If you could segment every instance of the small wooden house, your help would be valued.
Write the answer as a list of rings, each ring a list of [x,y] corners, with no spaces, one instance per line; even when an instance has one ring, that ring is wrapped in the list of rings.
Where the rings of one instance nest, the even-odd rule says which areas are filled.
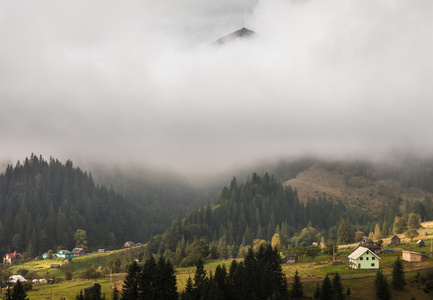
[[[420,247],[425,247],[425,244],[423,240],[418,240],[417,242],[417,246]]]
[[[396,235],[395,235],[391,238],[391,242],[390,245],[397,246],[401,244],[401,242],[400,238]]]
[[[359,247],[351,253],[348,257],[348,260],[349,268],[356,270],[370,270],[374,269],[375,270],[379,269],[379,265],[380,257],[379,257],[371,250],[365,247]]]
[[[422,262],[422,255],[423,254],[414,252],[408,251],[404,251],[403,249],[402,254],[402,259],[409,262]]]
[[[129,248],[137,246],[136,245],[135,243],[131,241],[126,241],[128,242],[125,242],[123,247],[125,248]]]
[[[51,264],[50,267],[52,269],[59,269],[60,268],[60,264]]]
[[[74,248],[72,251],[73,256],[76,257],[80,256],[85,255],[85,250],[82,248]]]
[[[285,263],[294,263],[298,261],[298,255],[295,253],[287,253],[285,257],[282,258],[282,262]]]

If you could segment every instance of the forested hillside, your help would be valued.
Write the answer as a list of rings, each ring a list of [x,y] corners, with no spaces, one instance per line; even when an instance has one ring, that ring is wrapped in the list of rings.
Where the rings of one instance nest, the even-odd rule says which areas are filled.
[[[151,243],[152,251],[165,251],[180,252],[178,241],[182,240],[183,245],[192,244],[200,240],[212,247],[222,244],[230,246],[233,255],[237,255],[236,249],[242,246],[253,245],[255,240],[262,240],[271,241],[274,235],[278,233],[284,245],[306,246],[317,240],[319,234],[327,238],[336,239],[337,229],[343,217],[351,224],[359,224],[358,228],[367,229],[374,225],[375,216],[370,215],[365,211],[356,211],[348,209],[340,202],[325,198],[309,199],[305,205],[299,201],[297,194],[290,186],[285,186],[275,178],[267,174],[261,177],[254,173],[249,181],[238,184],[236,178],[232,180],[230,186],[223,188],[218,202],[214,205],[203,206],[198,210],[193,211],[182,220],[178,218],[164,235],[155,237]]]
[[[68,161],[64,164],[53,158],[48,161],[33,155],[23,162],[19,162],[14,166],[8,165],[4,174],[0,174],[0,252],[15,251],[25,252],[30,257],[37,255],[51,249],[63,248],[71,249],[75,246],[74,234],[77,229],[86,230],[90,249],[95,249],[99,247],[120,247],[126,240],[143,241],[156,232],[149,232],[153,219],[148,219],[143,216],[153,213],[142,206],[139,201],[133,201],[123,198],[111,188],[109,189],[102,185],[95,185],[91,175],[73,166],[72,162]]]

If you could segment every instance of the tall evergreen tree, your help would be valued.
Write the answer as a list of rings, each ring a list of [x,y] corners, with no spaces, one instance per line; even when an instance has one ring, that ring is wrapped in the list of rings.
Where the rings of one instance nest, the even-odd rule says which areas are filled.
[[[337,244],[339,245],[346,244],[350,242],[350,232],[347,224],[345,219],[343,218],[338,229],[337,238]]]
[[[22,283],[18,280],[16,284],[14,286],[12,290],[12,299],[15,300],[28,300],[26,291],[25,291]]]
[[[328,276],[329,275],[326,275],[322,283],[322,285],[320,293],[320,300],[333,300],[334,297],[333,288],[331,281]]]
[[[295,273],[292,285],[292,289],[290,293],[292,298],[302,298],[304,293],[303,294],[303,289],[299,274],[298,275],[298,270],[296,270]]]
[[[343,291],[344,289],[342,284],[340,275],[339,275],[337,271],[334,277],[333,276],[332,285],[334,295],[334,299],[339,300],[344,300],[345,298],[344,292]]]
[[[391,299],[391,296],[388,282],[386,278],[383,274],[381,270],[378,270],[376,274],[375,281],[374,281],[376,289],[376,296],[378,300],[387,300]]]
[[[403,289],[406,283],[405,280],[405,276],[403,270],[403,265],[402,261],[398,256],[396,260],[394,263],[392,274],[392,286],[396,289]]]
[[[134,261],[130,266],[128,270],[128,273],[124,281],[122,292],[122,299],[125,300],[132,300],[139,299],[140,293],[139,284],[140,286],[141,273],[141,269],[139,265]]]

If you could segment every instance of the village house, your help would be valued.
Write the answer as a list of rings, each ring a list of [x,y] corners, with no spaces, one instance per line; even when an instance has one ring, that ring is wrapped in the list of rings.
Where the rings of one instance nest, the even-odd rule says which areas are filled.
[[[422,262],[422,254],[420,253],[408,251],[404,251],[403,249],[402,254],[402,259],[409,262]]]
[[[67,250],[60,250],[60,251],[54,254],[54,258],[63,258],[72,257],[70,258],[74,257],[73,253]]]
[[[19,275],[12,275],[8,278],[7,282],[10,283],[14,284],[18,282],[18,281],[22,282],[26,282],[26,280],[23,276]]]
[[[282,257],[282,262],[285,263],[294,263],[298,261],[298,255],[295,253],[287,253],[283,259]]]
[[[60,264],[51,264],[50,267],[52,269],[60,269]]]
[[[368,248],[369,249],[375,253],[378,254],[381,252],[381,248],[370,239],[368,237],[364,236],[359,245],[358,245],[353,249],[356,250],[360,247]]]
[[[18,261],[23,258],[23,256],[15,251],[12,253],[11,253],[4,255],[3,259],[3,263],[8,265],[11,266],[16,262],[20,262]]]
[[[391,242],[390,245],[393,246],[397,246],[401,244],[401,242],[400,238],[396,235],[395,235],[391,238]]]
[[[128,242],[125,242],[123,247],[125,248],[129,248],[137,246],[134,242],[130,241],[126,241]]]
[[[379,269],[379,265],[380,257],[379,257],[371,250],[365,247],[359,247],[351,253],[348,257],[348,265],[350,269],[359,270],[364,270]]]
[[[72,251],[73,256],[75,257],[85,255],[85,250],[82,248],[74,248]]]
[[[423,240],[418,240],[417,242],[417,246],[420,247],[425,247],[425,244]]]

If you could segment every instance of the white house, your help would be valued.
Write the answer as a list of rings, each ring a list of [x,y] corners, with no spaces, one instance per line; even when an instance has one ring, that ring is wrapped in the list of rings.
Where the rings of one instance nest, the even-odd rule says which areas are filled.
[[[380,257],[379,257],[371,250],[367,248],[363,247],[358,247],[357,249],[348,256],[348,260],[349,268],[357,270],[364,270],[379,269],[379,265]]]
[[[23,276],[19,275],[12,275],[8,278],[8,282],[11,283],[17,283],[18,281],[22,282],[26,282],[26,280]]]

